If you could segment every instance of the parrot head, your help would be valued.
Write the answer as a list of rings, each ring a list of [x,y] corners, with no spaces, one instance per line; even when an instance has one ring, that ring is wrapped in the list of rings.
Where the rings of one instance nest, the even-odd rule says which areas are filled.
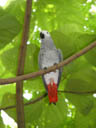
[[[48,31],[44,30],[40,32],[40,38],[43,39],[50,37],[50,33]]]

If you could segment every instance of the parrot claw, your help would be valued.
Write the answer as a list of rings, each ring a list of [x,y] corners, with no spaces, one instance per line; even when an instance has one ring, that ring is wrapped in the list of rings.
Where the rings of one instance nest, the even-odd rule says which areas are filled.
[[[48,104],[51,105],[51,103]]]
[[[57,63],[54,63],[54,65],[57,65]]]
[[[54,106],[55,105],[57,104],[53,102]]]
[[[53,102],[54,106],[55,105],[57,104]],[[52,103],[49,103],[50,106]]]

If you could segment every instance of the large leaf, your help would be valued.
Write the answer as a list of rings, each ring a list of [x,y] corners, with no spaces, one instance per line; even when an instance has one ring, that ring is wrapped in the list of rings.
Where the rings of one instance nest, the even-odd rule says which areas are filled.
[[[5,128],[5,127],[3,123],[3,121],[1,117],[1,111],[0,113],[0,127]]]
[[[4,47],[7,43],[10,43],[15,36],[20,32],[21,25],[20,24],[17,20],[16,17],[9,14],[7,12],[0,9],[1,14],[0,19],[0,48]]]
[[[96,72],[91,69],[87,67],[87,68],[84,69],[76,73],[73,73],[70,77],[66,85],[65,89],[68,90],[73,91],[74,93],[74,91],[78,93],[79,92],[84,92],[86,93],[82,95],[78,94],[66,94],[66,96],[72,104],[74,104],[79,111],[84,115],[87,115],[92,109],[94,105],[93,98],[93,96],[91,94],[89,95],[85,92],[92,91],[96,90],[96,85],[95,87],[96,80],[95,75],[96,77]]]
[[[40,70],[38,69],[38,55],[40,43],[39,33],[40,29],[48,30],[51,34],[55,44],[56,44],[56,47],[61,49],[63,53],[63,57],[64,59],[79,51],[81,49],[85,47],[89,44],[96,40],[96,14],[94,9],[92,12],[92,5],[96,6],[95,1],[87,0],[61,0],[55,1],[49,0],[43,1],[45,0],[34,0],[32,6],[32,15],[30,27],[30,31],[28,43],[27,50],[24,74]],[[86,94],[82,95],[76,94],[65,94],[58,93],[59,100],[56,106],[52,104],[53,105],[48,105],[48,97],[36,103],[31,105],[25,106],[25,119],[27,128],[39,128],[37,127],[44,128],[83,128],[95,128],[96,112],[96,102],[92,94]],[[0,77],[4,78],[16,76],[18,61],[19,51],[22,34],[23,33],[19,33],[21,26],[24,22],[25,4],[25,0],[8,0],[7,4],[4,9],[0,8]],[[95,54],[95,48],[89,52],[84,56],[83,56],[66,66],[63,71],[62,78],[60,84],[60,89],[64,89],[74,91],[82,92],[87,91],[91,91],[96,90],[96,72],[95,65],[96,67]],[[16,100],[15,95],[16,91],[15,89],[15,85],[11,84],[12,85],[0,86],[0,103],[1,107],[6,107],[7,105],[11,105],[15,104]],[[34,99],[41,95],[45,90],[41,77],[24,81],[24,94],[26,90],[33,95],[30,100]],[[16,120],[16,109],[8,109],[6,112],[12,117]],[[0,118],[0,126],[2,127],[4,126],[2,121]],[[24,98],[24,102],[29,101]],[[75,106],[72,108],[73,104]]]
[[[89,63],[90,63],[94,66],[96,67],[95,54],[96,56],[96,48],[93,49],[86,54],[85,56]]]
[[[17,66],[18,62],[16,61],[18,61],[19,49],[17,46],[15,47],[9,48],[8,50],[4,51],[1,55],[2,62],[6,69],[7,70],[8,68],[8,71],[13,73],[15,75],[16,74]],[[35,45],[31,44],[29,45],[28,46],[27,51],[27,55],[25,65],[25,73],[27,73],[35,71],[38,69],[38,63],[37,65],[38,61],[38,54],[39,48]]]
[[[88,115],[89,116],[85,116],[78,112],[79,111],[76,112],[75,123],[76,127],[81,128],[90,128],[88,127],[93,128],[94,128],[96,124],[95,119],[96,121],[96,103],[95,101],[94,107]],[[95,98],[94,101],[96,100]]]

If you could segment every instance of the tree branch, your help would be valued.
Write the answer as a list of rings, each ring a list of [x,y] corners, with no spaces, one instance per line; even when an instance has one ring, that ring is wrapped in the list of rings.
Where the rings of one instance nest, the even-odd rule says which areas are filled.
[[[90,91],[85,91],[81,92],[75,91],[70,91],[62,90],[58,90],[59,93],[67,93],[76,94],[81,95],[79,94],[83,95],[86,94],[84,95],[88,94],[92,94],[96,93],[96,90]]]
[[[45,94],[44,94],[37,98],[31,101],[24,104],[25,106],[31,104],[33,104],[41,100],[48,95],[47,94],[46,92]],[[13,106],[9,106],[0,108],[0,110],[4,110],[11,109],[16,107],[16,105],[11,105]]]
[[[81,50],[77,53],[73,55],[67,59],[63,61],[58,64],[48,68],[49,69],[44,70],[40,70],[37,72],[30,73],[25,75],[17,76],[15,78],[1,79],[0,80],[0,85],[8,84],[13,83],[20,81],[25,80],[32,78],[34,78],[38,76],[42,75],[55,70],[61,68],[59,67],[63,67],[63,66],[68,64],[72,62],[74,60],[88,52],[90,50],[94,48],[95,46],[96,48],[96,41],[92,43],[83,49]]]
[[[62,90],[58,90],[59,93],[67,93],[77,95],[85,95],[92,94],[96,93],[96,90],[90,91],[79,92],[75,91],[70,91]],[[44,94],[37,98],[24,104],[26,107],[26,105],[35,104],[37,102],[38,102],[47,96],[47,93]],[[11,105],[13,106],[9,106],[0,108],[0,110],[4,110],[11,109],[16,107],[16,105]]]
[[[20,52],[19,56],[18,65],[17,76],[24,74],[24,67],[26,52],[27,47],[27,43],[29,32],[29,27],[31,15],[32,4],[32,0],[27,0],[26,3],[26,9],[24,21],[23,31],[21,44],[20,48]],[[23,96],[23,81],[17,81],[16,84],[16,104],[17,118],[18,128],[25,128],[24,112]]]

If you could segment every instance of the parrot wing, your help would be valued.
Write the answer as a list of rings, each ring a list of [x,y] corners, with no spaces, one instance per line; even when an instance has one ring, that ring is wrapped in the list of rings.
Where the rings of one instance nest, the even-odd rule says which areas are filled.
[[[61,50],[59,49],[57,49],[57,50],[59,57],[59,62],[63,61],[63,55]],[[62,66],[59,70],[59,74],[58,83],[58,86],[61,78],[62,72]]]
[[[43,53],[42,55],[43,51],[41,48],[38,56],[38,60],[39,68],[42,69],[43,69],[42,66],[42,61]],[[47,91],[46,83],[44,77],[44,75],[42,75],[42,78],[46,89]]]
[[[42,53],[41,49],[38,56],[38,60],[39,68],[42,69]]]
[[[42,69],[43,69],[42,66],[43,53],[44,51],[42,48],[39,53],[38,60],[39,68]],[[57,49],[57,53],[59,58],[59,62],[63,61],[63,55],[60,49]],[[58,84],[58,86],[61,78],[62,72],[62,67],[61,69],[60,67],[59,72]],[[46,85],[45,78],[44,80],[44,75],[42,75],[43,81],[46,89],[47,91]]]

